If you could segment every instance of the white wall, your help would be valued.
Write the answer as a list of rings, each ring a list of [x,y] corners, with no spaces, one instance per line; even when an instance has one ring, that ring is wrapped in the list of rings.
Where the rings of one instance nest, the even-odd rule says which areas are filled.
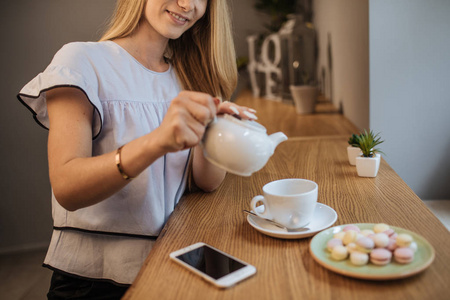
[[[369,19],[368,0],[315,0],[313,4],[314,18],[313,22],[317,32],[318,46],[318,73],[320,78],[322,69],[326,69],[326,76],[324,94],[332,100],[336,107],[341,107],[345,116],[360,129],[369,127],[369,40],[368,33]],[[331,69],[330,66],[329,53],[331,53]]]
[[[385,0],[314,0],[315,24],[319,39],[319,70],[324,65],[328,71],[328,34],[331,34],[332,72],[332,100],[338,107],[342,102],[344,115],[360,128],[370,128],[380,133],[385,141],[382,148],[386,154],[384,158],[421,199],[450,199],[450,162],[447,158],[447,149],[450,145],[450,94],[447,88],[450,82],[450,1],[446,0],[399,0],[395,1]],[[326,91],[330,97],[330,91],[327,87]]]
[[[450,161],[448,152],[450,143],[450,0],[395,0],[370,0],[370,126],[380,132],[386,141],[382,146],[386,154],[385,159],[421,199],[450,199]]]
[[[31,114],[15,97],[24,85],[46,67],[57,50],[66,42],[80,40],[96,40],[106,19],[112,12],[115,1],[109,0],[41,0],[37,1],[21,0],[3,1],[0,13],[0,31],[2,39],[0,62],[0,89],[2,93],[2,116],[0,120],[0,135],[1,145],[0,150],[1,164],[0,187],[0,253],[47,246],[52,231],[50,187],[48,177],[46,146],[47,132],[34,121]]]

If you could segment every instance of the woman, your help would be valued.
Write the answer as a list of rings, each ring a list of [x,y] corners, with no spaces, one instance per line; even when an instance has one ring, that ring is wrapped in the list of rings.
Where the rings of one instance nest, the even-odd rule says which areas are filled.
[[[53,194],[52,200],[54,224],[54,231],[44,265],[55,271],[48,296],[51,300],[76,296],[95,300],[95,296],[119,298],[133,281],[159,233],[184,191],[189,176],[194,185],[207,192],[218,188],[226,173],[209,163],[204,157],[199,145],[207,124],[219,113],[239,114],[242,118],[255,118],[251,109],[219,101],[229,98],[236,84],[237,75],[229,14],[225,0],[119,0],[110,27],[99,42],[73,43],[67,44],[57,53],[49,66],[22,89],[19,99],[33,111],[36,120],[49,130],[48,147],[49,171]]]

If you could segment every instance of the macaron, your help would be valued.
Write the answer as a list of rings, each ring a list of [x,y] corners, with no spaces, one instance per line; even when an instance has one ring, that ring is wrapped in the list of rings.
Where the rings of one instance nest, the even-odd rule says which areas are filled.
[[[345,260],[348,256],[348,251],[346,247],[337,245],[339,246],[337,246],[334,247],[331,254],[331,258],[338,261]]]
[[[353,241],[351,244],[350,242],[347,246],[346,244],[346,247],[349,253],[351,253],[355,251],[357,251],[357,246]]]
[[[412,252],[416,252],[418,248],[418,247],[417,243],[413,241],[409,246],[409,248],[410,248],[414,251]]]
[[[407,234],[399,234],[396,239],[396,244],[400,247],[409,247],[409,246],[413,241],[413,239],[411,235]]]
[[[389,238],[386,234],[381,232],[382,233],[377,233],[373,236],[369,237],[374,240],[375,246],[375,247],[380,248],[385,248],[389,243]]]
[[[351,230],[353,230],[358,233],[361,231],[359,227],[355,225],[351,224],[350,225],[346,225],[343,229],[344,232]]]
[[[361,231],[361,233],[362,235],[367,237],[375,234],[373,230],[369,229],[365,229]]]
[[[358,239],[357,240],[355,243],[359,252],[366,253],[370,253],[375,246],[375,243],[371,238],[367,237],[362,237]]]
[[[343,243],[341,239],[334,238],[330,239],[327,243],[327,250],[331,252],[332,252],[333,248],[337,246],[343,246]]]
[[[379,223],[375,225],[373,229],[375,233],[380,233],[385,231],[391,228],[390,227],[390,226],[384,223]]]
[[[414,257],[414,251],[410,248],[404,247],[400,247],[402,248],[397,248],[394,252],[394,257],[397,262],[403,264],[407,264],[413,261]]]
[[[390,237],[388,245],[385,248],[390,251],[392,252],[398,247],[396,243],[396,240],[395,239],[391,239]]]
[[[392,252],[386,249],[382,248],[375,248],[370,254],[370,260],[373,264],[378,265],[386,265],[390,263],[391,261],[392,256]]]
[[[345,233],[346,232],[341,231],[339,232],[335,234],[334,234],[333,238],[335,238],[343,240]]]
[[[363,253],[358,251],[355,251],[350,254],[350,259],[351,263],[355,265],[360,266],[367,264],[369,260],[369,256],[367,253]]]
[[[383,232],[387,235],[388,235],[389,238],[395,238],[397,237],[397,233],[391,228]]]
[[[357,236],[357,232],[353,230],[349,230],[345,232],[343,239],[343,244],[346,245],[350,244],[352,242],[356,241]]]

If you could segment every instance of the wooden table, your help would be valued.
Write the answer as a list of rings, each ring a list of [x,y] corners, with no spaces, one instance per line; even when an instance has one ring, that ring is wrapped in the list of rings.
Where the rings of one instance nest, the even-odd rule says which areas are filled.
[[[269,133],[280,131],[284,132],[289,137],[322,136],[330,136],[341,135],[349,137],[353,133],[358,133],[359,131],[352,123],[341,114],[338,111],[330,102],[324,99],[317,104],[316,109],[317,113],[300,115],[296,113],[294,106],[289,104],[253,97],[250,91],[243,91],[236,100],[236,104],[251,107],[257,110],[258,122],[267,128]]]
[[[348,137],[341,134],[334,136],[325,133],[321,136],[294,137],[281,144],[264,168],[250,177],[240,177],[229,173],[219,189],[211,194],[193,193],[183,197],[163,230],[137,278],[123,299],[321,299],[447,299],[450,280],[450,233],[386,162],[382,160],[377,178],[362,178],[357,176],[356,169],[348,163],[346,151]],[[423,272],[406,279],[377,282],[350,278],[331,272],[320,265],[310,256],[309,245],[311,238],[292,240],[278,239],[261,234],[248,224],[242,210],[247,209],[253,196],[261,194],[263,185],[274,180],[293,177],[311,179],[319,184],[319,201],[334,208],[339,216],[335,225],[351,223],[386,223],[413,231],[425,237],[436,250],[436,258],[430,267]],[[219,290],[169,259],[169,253],[199,241],[207,243],[257,267],[256,275],[229,289]]]

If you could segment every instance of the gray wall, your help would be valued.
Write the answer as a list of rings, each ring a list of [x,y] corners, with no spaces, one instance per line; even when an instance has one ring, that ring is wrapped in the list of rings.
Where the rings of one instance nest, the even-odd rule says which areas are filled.
[[[269,23],[270,19],[267,15],[257,11],[253,9],[255,0],[230,0],[233,17],[233,25],[235,36],[235,40],[236,54],[238,57],[243,56],[248,56],[248,50],[246,38],[249,34],[250,35],[257,33],[261,33],[266,30],[264,25]]]
[[[66,43],[73,41],[81,41],[96,40],[100,37],[108,18],[112,14],[116,0],[42,0],[38,1],[26,0],[16,0],[3,2],[0,12],[0,32],[3,40],[0,61],[2,68],[0,72],[0,87],[3,92],[4,113],[0,121],[0,127],[2,168],[0,184],[1,197],[0,206],[0,253],[46,247],[50,239],[52,226],[50,197],[51,193],[48,177],[47,156],[47,131],[38,126],[30,113],[15,97],[23,86],[47,66],[56,52]],[[266,18],[258,13],[247,14],[253,8],[253,1],[242,1],[232,0],[232,5],[236,36],[236,46],[238,55],[247,56],[246,36],[259,30]]]
[[[382,145],[385,153],[385,158],[393,168],[421,199],[450,199],[450,161],[448,153],[450,146],[450,95],[449,91],[450,77],[450,0],[395,0],[370,0],[370,126],[381,133],[386,142]]]
[[[0,89],[3,95],[3,115],[0,119],[0,135],[1,139],[0,156],[2,160],[0,183],[1,198],[0,203],[0,253],[48,246],[52,226],[50,201],[51,197],[48,176],[46,146],[47,132],[35,123],[30,112],[16,99],[16,95],[24,85],[47,66],[55,53],[63,44],[72,41],[97,40],[100,34],[102,26],[113,11],[115,0],[43,0],[35,1],[16,0],[12,1],[3,1],[0,15],[2,43],[0,61],[2,68],[0,72]]]
[[[0,32],[3,39],[0,60],[2,68],[0,72],[0,87],[3,92],[4,113],[0,121],[0,136],[1,140],[0,155],[2,162],[0,181],[1,200],[0,205],[0,253],[46,247],[49,241],[52,229],[51,208],[51,192],[49,183],[46,148],[47,132],[35,123],[30,112],[16,99],[16,95],[24,85],[47,66],[56,52],[67,42],[96,40],[100,37],[108,18],[112,14],[116,0],[42,0],[38,1],[22,0],[13,1],[3,1],[0,13]],[[253,1],[242,1],[232,0],[232,5],[236,36],[237,52],[239,56],[247,56],[246,36],[260,29],[267,18],[259,13],[247,14],[253,8]]]

